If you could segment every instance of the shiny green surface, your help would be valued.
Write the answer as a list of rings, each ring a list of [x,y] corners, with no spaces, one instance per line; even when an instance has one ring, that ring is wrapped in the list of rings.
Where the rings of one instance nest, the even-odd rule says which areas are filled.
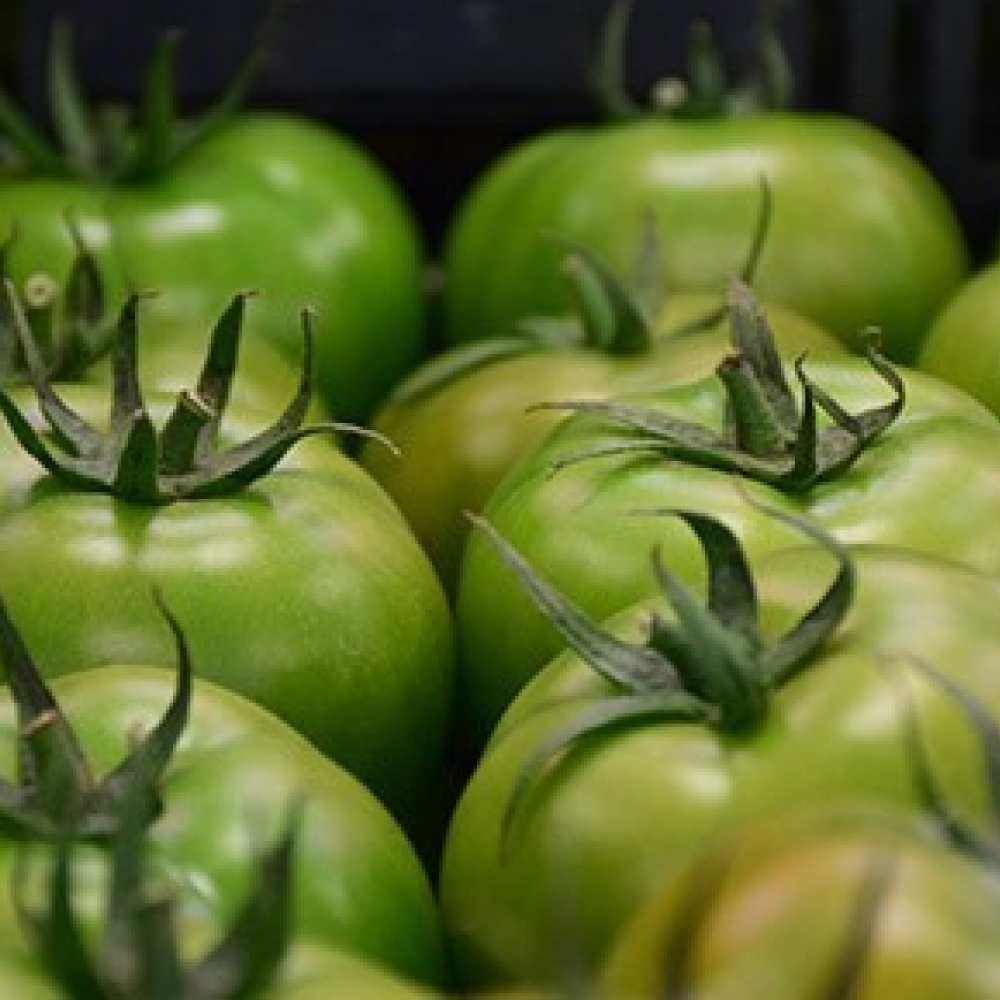
[[[762,298],[786,304],[848,340],[869,324],[882,327],[889,357],[911,361],[933,314],[966,273],[967,253],[957,216],[931,174],[897,142],[867,124],[838,116],[776,112],[724,119],[676,122],[646,118],[632,123],[550,131],[514,147],[483,173],[456,213],[446,245],[446,320],[449,336],[456,341],[497,334],[525,314],[556,312],[566,301],[555,268],[559,247],[545,232],[554,232],[591,248],[620,269],[631,265],[642,220],[652,214],[662,235],[664,287],[678,291],[715,289],[739,271],[754,224],[762,175],[773,189],[773,218],[754,286]]]

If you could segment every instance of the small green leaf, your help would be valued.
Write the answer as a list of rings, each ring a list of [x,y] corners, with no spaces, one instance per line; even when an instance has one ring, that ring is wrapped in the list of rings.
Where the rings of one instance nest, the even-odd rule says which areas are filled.
[[[440,391],[445,387],[476,371],[483,369],[496,362],[531,353],[538,348],[534,338],[527,336],[489,338],[464,343],[441,353],[430,359],[402,382],[399,388],[392,393],[391,402],[398,406],[410,406]]]
[[[853,596],[854,574],[847,549],[808,519],[756,504],[757,508],[807,535],[829,551],[841,565],[835,580],[803,617],[774,643],[760,635],[756,592],[746,557],[736,537],[722,522],[704,511],[665,510],[685,521],[700,542],[708,563],[708,595],[705,607],[670,573],[661,554],[653,553],[654,574],[675,615],[671,621],[653,612],[646,639],[640,643],[625,641],[597,623],[537,573],[529,562],[482,517],[468,514],[474,526],[483,532],[533,603],[587,665],[608,682],[614,692],[577,713],[533,748],[518,770],[501,819],[500,844],[505,853],[515,821],[532,790],[552,772],[557,763],[581,739],[612,726],[655,721],[697,721],[730,733],[754,727],[766,713],[771,690],[802,669],[810,656],[839,626]]]
[[[22,923],[34,944],[40,962],[54,981],[65,985],[68,996],[96,1000],[105,1000],[106,996],[85,944],[85,936],[72,905],[71,868],[71,839],[60,841],[54,860],[49,883],[49,902],[44,912],[36,912],[28,908],[19,889],[20,882],[15,880],[15,900]],[[23,867],[14,871],[23,880],[26,874]]]
[[[614,356],[625,356],[643,354],[651,348],[652,336],[648,318],[633,295],[612,272],[599,257],[582,247],[573,245],[563,262],[563,272],[567,278],[585,334],[583,346]]]
[[[853,901],[852,918],[848,924],[846,941],[837,955],[829,974],[822,978],[816,992],[816,1000],[841,1000],[855,996],[862,983],[867,961],[872,952],[876,938],[877,924],[897,870],[897,858],[887,850],[867,863],[860,889]]]
[[[605,115],[612,120],[627,120],[641,116],[644,112],[642,106],[631,97],[625,79],[624,55],[633,7],[633,0],[614,0],[609,6],[607,15],[599,35],[594,57],[589,73],[590,83]]]
[[[766,711],[768,699],[766,680],[758,669],[758,660],[761,643],[755,627],[748,636],[742,630],[729,627],[708,609],[700,606],[692,593],[667,570],[660,557],[653,560],[656,576],[676,615],[676,622],[666,630],[667,646],[661,647],[659,640],[666,624],[655,617],[649,643],[655,648],[670,648],[672,662],[685,690],[716,711],[720,728],[735,731],[755,725]],[[733,616],[743,624],[749,616],[744,615]]]
[[[291,928],[294,853],[303,806],[298,802],[293,803],[282,835],[270,851],[261,859],[254,888],[227,934],[192,971],[186,1000],[235,1000],[264,991],[276,972],[287,949]]]
[[[797,402],[787,383],[780,360],[774,348],[772,334],[749,289],[737,281],[731,291],[733,335],[738,352],[723,359],[715,371],[725,391],[728,406],[726,426],[717,431],[674,416],[658,408],[622,400],[573,400],[541,403],[533,407],[586,414],[624,433],[595,447],[553,460],[552,471],[599,457],[644,450],[668,460],[735,473],[796,495],[843,473],[898,418],[905,404],[905,383],[870,340],[866,353],[868,362],[894,393],[892,401],[851,414],[808,376],[802,358],[793,367],[800,386],[801,400]],[[832,423],[820,428],[817,411],[822,411]]]
[[[571,601],[542,578],[509,542],[484,517],[466,512],[466,518],[488,538],[502,560],[516,575],[520,584],[553,626],[578,655],[611,683],[623,686],[632,691],[662,691],[676,687],[677,677],[672,667],[657,651],[618,639],[596,624]]]
[[[2,600],[0,604],[0,658],[7,683],[19,713],[19,775],[16,783],[0,779],[0,820],[13,834],[35,838],[56,838],[68,836],[105,837],[114,831],[123,800],[142,804],[145,820],[151,819],[159,809],[157,787],[186,724],[191,696],[191,669],[188,651],[179,625],[156,594],[157,603],[174,636],[178,651],[177,687],[173,698],[160,720],[120,764],[101,779],[96,779],[71,727],[33,661]]]
[[[893,681],[902,676],[899,665],[919,674],[953,702],[960,711],[978,742],[989,800],[992,827],[986,835],[978,831],[954,811],[934,776],[934,769],[921,736],[909,684],[899,684],[897,688],[902,698],[904,730],[913,777],[920,797],[947,837],[959,849],[965,851],[995,871],[1000,872],[1000,728],[987,706],[945,674],[915,656],[885,659],[883,666]]]
[[[729,91],[729,86],[712,30],[707,22],[697,20],[692,23],[689,33],[688,64],[686,83],[686,100],[679,109],[685,117],[718,117],[725,107]]]
[[[723,625],[739,636],[754,649],[759,648],[759,628],[756,590],[751,570],[742,547],[734,533],[721,521],[703,512],[676,508],[669,512],[683,520],[696,536],[705,555],[708,566],[707,610]],[[654,562],[659,577],[667,570],[661,552],[657,552]]]
[[[130,179],[146,179],[162,173],[172,154],[176,120],[174,76],[178,33],[171,30],[157,39],[152,57],[146,68],[139,117],[140,128],[132,157],[122,172]]]
[[[49,97],[57,136],[69,162],[70,174],[90,175],[98,164],[98,155],[93,114],[80,88],[74,57],[71,25],[64,17],[53,22],[48,67]]]
[[[21,162],[15,165],[26,173],[35,172],[48,176],[63,176],[67,171],[67,166],[59,151],[18,106],[9,93],[0,87],[0,135],[9,140]]]
[[[383,435],[365,428],[334,422],[303,426],[313,390],[313,314],[308,308],[301,313],[304,348],[298,388],[284,410],[272,424],[250,438],[226,449],[220,448],[217,437],[238,354],[238,342],[247,292],[238,294],[216,324],[195,394],[182,389],[173,411],[158,432],[146,408],[137,371],[138,308],[144,295],[132,294],[121,309],[112,358],[113,382],[108,431],[95,429],[60,398],[44,370],[30,329],[11,282],[4,286],[41,410],[52,432],[48,437],[32,424],[0,386],[0,408],[18,442],[53,476],[80,489],[109,493],[138,503],[168,503],[178,499],[229,495],[244,488],[272,470],[298,441],[313,434],[348,432],[372,438],[395,450]]]

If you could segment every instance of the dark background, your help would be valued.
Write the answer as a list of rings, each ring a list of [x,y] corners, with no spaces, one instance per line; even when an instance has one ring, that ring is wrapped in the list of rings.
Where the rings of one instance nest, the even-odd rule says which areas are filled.
[[[600,112],[586,82],[590,56],[607,8],[605,0],[292,0],[285,9],[250,103],[312,114],[355,135],[396,175],[417,212],[431,246],[435,246],[460,194],[491,159],[522,136],[558,123],[597,121]],[[927,163],[951,195],[978,255],[990,254],[1000,215],[1000,0],[785,0],[778,23],[797,82],[796,107],[856,114],[891,131]],[[183,29],[177,82],[184,108],[195,110],[220,89],[239,62],[268,0],[0,0],[0,71],[5,85],[39,115],[44,109],[46,49],[52,18],[66,13],[75,25],[79,66],[89,94],[97,100],[134,98],[154,35],[170,26]],[[631,85],[638,97],[659,77],[683,72],[687,26],[696,17],[711,23],[734,76],[749,65],[762,3],[748,0],[635,0],[627,57]]]

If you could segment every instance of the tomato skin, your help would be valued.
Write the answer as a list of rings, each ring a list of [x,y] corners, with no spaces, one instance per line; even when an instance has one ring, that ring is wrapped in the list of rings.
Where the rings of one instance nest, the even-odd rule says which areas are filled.
[[[273,982],[255,995],[260,1000],[328,1000],[334,990],[355,1000],[445,1000],[445,993],[396,973],[377,963],[345,950],[296,941],[292,944]],[[53,982],[48,970],[41,967],[19,947],[6,949],[0,944],[0,982],[9,995],[24,1000],[66,1000],[66,993]],[[559,1000],[554,996],[524,996],[523,1000]],[[515,996],[510,1000],[521,1000]]]
[[[996,346],[1000,341],[1000,263],[994,263],[983,268],[963,283],[943,305],[930,327],[916,363],[919,368],[953,383],[979,400],[996,414],[1000,415],[1000,352]]]
[[[288,114],[256,112],[242,115],[186,152],[164,173],[148,181],[106,185],[31,177],[0,178],[0,234],[16,225],[18,234],[9,254],[10,273],[17,285],[41,270],[63,285],[75,251],[64,217],[72,213],[104,279],[110,308],[119,306],[127,288],[154,289],[161,293],[148,309],[147,325],[171,337],[184,322],[199,330],[220,313],[235,292],[252,286],[261,290],[260,305],[249,318],[246,339],[267,338],[297,360],[300,350],[299,311],[308,306],[317,310],[317,387],[326,404],[342,419],[362,420],[395,382],[423,356],[425,328],[421,238],[406,202],[382,168],[351,140],[319,124]]]
[[[445,845],[439,891],[446,929],[462,981],[477,986],[519,980],[558,981],[566,968],[597,969],[613,939],[653,891],[682,870],[716,837],[735,834],[747,824],[795,808],[863,802],[914,810],[921,808],[903,728],[900,687],[884,669],[889,658],[914,655],[954,677],[998,713],[1000,701],[995,672],[1000,615],[1000,583],[952,562],[878,546],[857,547],[858,595],[841,628],[804,669],[774,692],[762,721],[739,733],[725,733],[699,723],[637,722],[590,734],[558,761],[528,794],[506,844],[501,844],[502,816],[523,766],[538,747],[607,698],[611,687],[573,653],[563,651],[525,686],[499,722],[455,810]],[[935,687],[912,684],[912,697],[939,784],[959,811],[985,809],[981,758],[962,716]],[[755,563],[764,634],[776,635],[816,599],[833,576],[829,556],[811,549],[788,549]],[[666,602],[650,598],[613,617],[613,633],[638,640],[653,609],[670,618]]]
[[[553,266],[557,248],[539,234],[554,231],[603,255],[616,268],[631,264],[639,222],[652,211],[662,228],[664,286],[678,291],[711,290],[740,270],[757,207],[760,176],[766,177],[773,192],[773,215],[754,284],[762,298],[787,305],[848,339],[869,324],[883,328],[886,353],[897,362],[912,361],[931,316],[968,270],[968,253],[957,216],[931,174],[895,141],[866,123],[839,116],[777,111],[731,118],[677,121],[646,118],[631,123],[551,130],[514,147],[485,171],[458,209],[445,245],[446,321],[449,336],[457,341],[507,330],[521,316],[559,311],[564,299]]]
[[[243,693],[285,719],[323,751],[369,783],[408,824],[421,816],[425,794],[436,786],[451,709],[454,629],[441,585],[402,516],[378,485],[341,451],[319,436],[300,443],[277,469],[237,495],[145,506],[59,485],[17,447],[6,429],[0,438],[0,568],[12,615],[27,633],[42,669],[51,677],[76,669],[80,663],[170,662],[171,645],[150,595],[155,585],[184,624],[202,675]],[[107,404],[98,386],[65,386],[62,395],[96,422]],[[264,424],[259,412],[231,408],[223,423],[224,433],[239,441]],[[155,421],[168,401],[152,393],[147,400]]]
[[[146,322],[149,313],[143,310],[137,344],[137,373],[144,392],[152,397],[174,396],[195,386],[210,342],[210,330],[194,331],[192,323],[180,322],[172,324],[170,330],[156,328],[156,324]],[[294,395],[301,379],[302,349],[294,359],[275,344],[262,338],[249,337],[241,342],[234,379],[231,386],[229,402],[233,408],[247,415],[256,413],[261,428],[274,419]],[[95,387],[94,392],[104,391],[104,401],[111,397],[114,376],[111,355],[107,354],[97,359],[79,376],[79,380]],[[332,415],[322,398],[313,393],[308,412],[308,421],[315,423],[329,421]],[[244,317],[251,316],[257,306],[252,297]],[[102,402],[99,396],[87,403],[96,411]]]
[[[252,882],[254,850],[275,840],[295,799],[305,803],[294,856],[293,941],[315,948],[340,950],[428,985],[443,983],[444,958],[434,896],[419,858],[397,823],[373,794],[277,718],[236,693],[196,677],[188,724],[161,783],[165,811],[150,827],[150,850],[157,875],[176,884],[179,923],[196,939],[214,940],[233,918]],[[153,726],[171,699],[176,680],[172,668],[124,664],[76,671],[50,682],[54,693],[96,774],[104,775],[126,755],[133,734]],[[0,774],[17,774],[18,721],[12,701],[6,694],[0,702]],[[23,950],[19,922],[6,891],[0,895],[3,949]],[[92,896],[101,892],[100,880],[84,878],[82,870],[76,884]],[[8,874],[18,847],[8,840],[0,848]],[[97,900],[82,899],[79,912],[99,914]],[[81,858],[80,867],[104,865],[95,852]],[[37,647],[37,631],[24,629],[24,640]]]
[[[529,410],[535,404],[569,399],[598,398],[643,386],[665,386],[704,377],[731,345],[726,320],[689,334],[671,336],[681,328],[718,310],[720,300],[710,295],[672,296],[658,315],[650,349],[629,355],[612,355],[593,350],[537,347],[466,372],[426,394],[406,399],[408,385],[463,348],[459,347],[425,363],[381,405],[372,423],[401,449],[398,457],[372,441],[362,445],[359,460],[397,502],[432,559],[449,595],[454,593],[468,529],[465,511],[478,511],[515,461],[535,446],[565,414],[552,410]],[[805,351],[812,358],[842,353],[842,345],[816,325],[781,306],[765,308],[781,355],[790,361]]]
[[[795,536],[746,501],[747,496],[764,505],[811,515],[844,542],[893,544],[952,558],[995,574],[1000,568],[1000,457],[995,417],[968,396],[918,371],[905,371],[908,400],[899,419],[842,474],[797,496],[727,473],[639,452],[582,461],[553,474],[550,465],[555,458],[583,453],[607,440],[603,425],[584,414],[571,415],[516,465],[491,495],[483,514],[550,582],[599,620],[649,593],[654,579],[647,569],[653,548],[661,547],[673,572],[684,581],[699,586],[704,574],[702,551],[684,526],[653,511],[679,506],[710,511],[736,531],[751,557],[796,543]],[[473,535],[465,551],[455,607],[458,644],[460,717],[468,720],[472,740],[481,744],[513,695],[563,644],[553,627],[540,616],[486,539]],[[852,412],[888,397],[863,361],[819,359],[806,367],[815,380]],[[716,379],[627,397],[714,428],[723,426],[724,395]]]
[[[445,994],[424,984],[400,976],[381,966],[360,958],[354,954],[340,950],[324,949],[299,956],[305,950],[300,947],[292,952],[287,961],[288,970],[281,973],[277,982],[263,994],[262,1000],[326,1000],[334,993],[357,1000],[445,1000]]]
[[[713,847],[683,874],[656,894],[620,936],[600,977],[604,993],[622,1000],[650,1000],[661,995],[666,972],[665,945],[691,918],[682,908],[695,896],[698,878],[711,880],[713,896],[706,912],[700,912],[692,950],[685,958],[689,995],[704,1000],[758,996],[783,1000],[801,997],[831,977],[848,944],[867,884],[881,865],[890,879],[874,915],[874,923],[852,997],[872,998],[896,995],[918,1000],[946,996],[964,1000],[986,1000],[1000,989],[1000,952],[995,914],[1000,897],[996,879],[983,865],[944,843],[924,826],[885,812],[819,812],[763,823]],[[725,865],[724,875],[713,868]]]

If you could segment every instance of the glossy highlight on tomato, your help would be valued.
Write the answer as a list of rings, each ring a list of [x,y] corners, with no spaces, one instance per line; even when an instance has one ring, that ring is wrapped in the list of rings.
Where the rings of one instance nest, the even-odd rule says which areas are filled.
[[[678,577],[695,584],[704,578],[701,552],[686,532],[659,512],[680,504],[713,512],[737,531],[749,552],[759,555],[791,544],[787,533],[745,501],[748,496],[760,503],[812,515],[846,542],[888,544],[944,556],[995,574],[1000,568],[1000,457],[997,419],[986,409],[949,384],[915,370],[899,370],[906,396],[898,417],[848,465],[806,488],[783,488],[678,452],[633,428],[622,429],[599,412],[572,412],[514,467],[493,492],[482,513],[544,575],[597,618],[606,617],[647,593],[652,580],[640,570],[653,547],[661,547]],[[535,610],[483,537],[474,535],[465,549],[455,606],[460,668],[460,711],[477,743],[484,741],[504,708],[526,680],[562,647],[557,633]],[[616,400],[665,420],[691,421],[712,431],[726,427],[728,401],[720,378],[714,376],[687,385],[623,395]],[[893,392],[866,363],[855,357],[804,360],[803,371],[851,413],[890,402]]]
[[[621,77],[628,4],[612,4],[602,45],[600,93],[605,118],[546,129],[511,146],[484,169],[455,210],[445,239],[445,323],[450,340],[457,342],[507,331],[521,317],[560,311],[566,295],[553,273],[557,250],[542,234],[555,232],[593,250],[618,269],[629,264],[635,235],[643,220],[652,218],[663,233],[663,286],[679,291],[710,292],[739,271],[745,233],[751,230],[760,178],[765,178],[774,195],[773,219],[753,284],[763,298],[789,306],[850,342],[867,325],[882,329],[886,354],[896,362],[913,362],[930,319],[968,271],[970,254],[958,215],[933,173],[894,136],[857,117],[792,108],[773,32],[764,30],[760,64],[751,79],[730,91],[704,22],[692,27],[690,73],[662,91],[683,99],[644,107],[630,97]]]
[[[441,584],[402,515],[376,482],[330,439],[343,425],[324,423],[301,427],[309,407],[309,368],[304,360],[297,393],[278,415],[235,405],[229,395],[240,331],[239,295],[213,328],[205,369],[187,394],[141,393],[134,365],[142,302],[133,299],[119,321],[109,419],[107,385],[75,383],[35,391],[7,389],[0,397],[8,423],[0,439],[0,560],[12,614],[33,637],[35,653],[49,677],[89,664],[164,661],[170,648],[147,595],[157,587],[182,621],[205,675],[262,704],[371,786],[413,830],[441,768],[452,701],[453,625]],[[302,329],[306,356],[312,330],[306,321]]]
[[[751,692],[767,675],[752,671],[738,703],[749,721],[725,720],[722,697],[701,712],[701,694],[681,698],[668,676],[660,689],[646,670],[637,676],[635,689],[614,683],[593,666],[602,651],[597,643],[559,653],[528,682],[498,722],[452,816],[443,857],[440,892],[445,925],[462,982],[475,987],[525,980],[558,984],[572,970],[594,976],[617,936],[654,892],[687,868],[711,843],[792,808],[869,805],[921,813],[924,799],[908,754],[906,702],[887,664],[919,657],[980,698],[995,718],[999,709],[995,679],[1000,596],[996,579],[939,558],[879,545],[856,545],[848,551],[856,572],[856,594],[842,623],[778,687]],[[981,754],[964,718],[937,686],[917,680],[909,695],[936,779],[959,815],[981,819],[986,797]],[[832,578],[830,554],[802,545],[753,561],[762,634],[774,642],[823,595]],[[650,641],[652,623],[680,620],[662,595],[641,601],[604,622],[601,632],[635,645]],[[707,654],[688,633],[678,642],[707,673],[722,653]],[[716,610],[736,630],[747,624],[746,611],[717,601]],[[732,637],[732,648],[755,650],[750,637]],[[635,571],[649,576],[649,553]],[[664,548],[663,567],[674,569]]]
[[[93,257],[109,307],[116,313],[130,292],[152,289],[160,292],[147,317],[149,336],[177,337],[179,327],[202,328],[239,291],[254,287],[262,292],[260,309],[250,322],[251,333],[295,357],[297,340],[289,334],[302,307],[316,310],[318,387],[325,404],[341,419],[364,420],[387,390],[425,354],[424,249],[418,223],[401,189],[382,163],[344,130],[305,115],[243,106],[262,57],[272,44],[277,2],[257,26],[249,51],[228,86],[197,115],[175,115],[176,38],[169,33],[158,39],[148,65],[138,106],[127,116],[92,105],[75,71],[71,41],[65,22],[54,25],[48,70],[53,136],[7,99],[0,106],[0,129],[13,147],[0,178],[0,237],[11,241],[4,265],[20,292],[40,277],[63,289],[80,240]]]

